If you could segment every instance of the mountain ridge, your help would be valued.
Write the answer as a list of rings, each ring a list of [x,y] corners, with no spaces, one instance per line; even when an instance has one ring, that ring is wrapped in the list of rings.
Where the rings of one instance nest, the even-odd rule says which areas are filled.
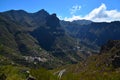
[[[59,20],[59,19],[55,13],[51,14],[50,14],[46,11],[43,9],[39,11],[34,13],[29,13],[23,10],[12,10],[5,12],[0,13],[0,45],[5,48],[4,50],[7,51],[6,49],[11,50],[11,52],[5,52],[14,56],[20,54],[20,60],[25,61],[25,56],[31,58],[38,57],[45,60],[47,62],[41,62],[33,60],[29,66],[33,65],[35,61],[36,62],[40,65],[41,65],[48,68],[52,68],[63,65],[67,64],[76,63],[80,61],[84,60],[95,51],[99,51],[100,50],[100,46],[105,43],[110,39],[114,40],[116,37],[116,39],[120,39],[119,35],[120,33],[119,31],[120,29],[119,27],[120,23],[119,21],[108,23],[102,22],[104,23],[98,23],[85,20],[80,20],[73,22],[68,22]],[[26,64],[29,64],[29,61],[26,61]],[[56,64],[59,63],[59,65]],[[79,22],[82,21],[84,22]],[[8,57],[11,55],[7,56]]]
[[[22,59],[23,63],[25,60],[24,56],[28,57],[35,57],[37,56],[45,58],[47,62],[37,62],[39,66],[39,64],[48,67],[48,65],[51,65],[51,67],[58,66],[64,64],[73,62],[73,63],[78,61],[80,57],[76,54],[73,54],[76,52],[73,50],[64,52],[64,49],[71,49],[73,48],[75,44],[73,43],[74,39],[66,34],[59,23],[60,20],[56,17],[56,14],[54,14],[48,15],[50,14],[43,10],[41,10],[35,13],[30,14],[23,11],[21,13],[21,10],[17,11],[12,10],[4,13],[0,13],[1,26],[0,30],[1,34],[3,34],[0,38],[2,42],[0,44],[10,48],[10,49],[15,51],[15,53],[16,55],[18,51],[20,54]],[[33,35],[32,36],[33,32],[35,35],[39,35],[39,37],[38,38]],[[40,41],[42,41],[47,41],[44,43]],[[56,65],[56,63],[61,63],[58,65]],[[66,40],[68,42],[63,42]],[[34,62],[35,61],[31,62],[33,64]],[[54,62],[51,64],[49,63]],[[11,51],[10,54],[12,54]],[[69,53],[69,54],[66,53],[70,52]],[[48,50],[51,49],[50,51]],[[76,57],[78,58],[73,58]],[[47,47],[48,45],[48,49]],[[57,49],[57,53],[56,51]],[[50,57],[51,55],[51,59]],[[10,40],[12,41],[9,41]],[[43,47],[44,46],[46,47]],[[65,59],[62,59],[63,58]],[[27,64],[27,61],[26,62]]]

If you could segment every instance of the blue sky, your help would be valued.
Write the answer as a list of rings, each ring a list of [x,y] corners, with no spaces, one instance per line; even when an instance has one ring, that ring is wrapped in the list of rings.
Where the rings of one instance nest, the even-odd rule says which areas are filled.
[[[40,10],[40,9],[44,9],[50,13],[50,14],[55,13],[57,14],[59,18],[70,21],[78,19],[86,19],[96,21],[102,22],[103,21],[107,21],[120,20],[120,0],[0,0],[0,12],[1,12],[13,9],[17,10],[21,9],[26,11],[29,12],[36,12]],[[115,14],[114,15],[114,16],[111,15]]]

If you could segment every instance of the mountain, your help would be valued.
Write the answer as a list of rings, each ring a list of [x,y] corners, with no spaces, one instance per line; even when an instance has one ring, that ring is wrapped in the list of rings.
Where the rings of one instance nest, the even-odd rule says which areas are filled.
[[[101,46],[107,42],[109,40],[120,40],[120,36],[119,38],[120,32],[120,26],[119,28],[120,23],[119,21],[109,22],[111,23],[103,22],[98,22],[100,23],[96,22],[92,22],[88,24],[84,24],[84,25],[80,23],[79,24],[74,22],[75,21],[71,22],[68,22],[62,21],[61,24],[65,29],[69,35],[79,39],[79,41],[81,44],[86,46],[94,51],[96,50],[97,52],[99,51]]]
[[[101,22],[101,23],[89,21],[90,20],[79,20],[71,22],[67,21],[62,21],[58,19],[56,13],[50,14],[46,11],[43,9],[39,11],[34,13],[29,13],[23,10],[12,10],[0,13],[0,80],[6,80],[4,79],[13,80],[25,80],[31,78],[33,78],[37,80],[59,80],[57,79],[66,80],[101,80],[118,80],[120,79],[119,75],[120,71],[120,37],[119,38],[120,32],[120,21],[116,21],[108,23],[106,22]],[[43,68],[40,67],[45,67]]]
[[[1,56],[7,58],[11,61],[21,65],[29,66],[33,66],[35,64],[41,66],[41,65],[47,68],[52,68],[67,64],[76,63],[80,61],[84,60],[89,56],[99,51],[101,46],[109,40],[115,40],[120,39],[119,35],[120,33],[120,27],[119,29],[120,22],[118,21],[113,22],[109,23],[104,22],[100,23],[94,22],[87,20],[77,20],[72,22],[66,21],[62,21],[58,19],[56,13],[50,14],[46,11],[43,9],[39,11],[34,13],[29,13],[23,10],[12,10],[0,13],[0,36]]]
[[[66,60],[76,62],[78,58],[78,60],[80,60],[80,56],[76,54],[75,55],[75,51],[73,49],[75,45],[74,39],[66,34],[64,29],[61,26],[59,22],[61,21],[56,17],[56,14],[53,14],[49,16],[46,19],[46,25],[44,26],[39,27],[32,32],[31,33],[32,36],[36,38],[39,42],[39,45],[46,50],[50,52],[51,52],[52,55],[56,57],[66,61]]]
[[[38,45],[38,41],[33,37],[30,35],[28,31],[31,31],[31,27],[30,27],[27,25],[23,23],[20,23],[19,20],[21,19],[15,18],[20,16],[12,15],[13,14],[17,14],[21,15],[21,12],[22,14],[26,15],[25,14],[30,15],[27,13],[23,14],[23,10],[22,13],[20,10],[20,12],[15,11],[16,12],[14,13],[14,11],[8,11],[9,12],[1,13],[0,18],[0,42],[1,50],[0,48],[1,56],[7,57],[5,58],[9,59],[12,63],[13,62],[17,64],[21,64],[26,66],[30,66],[33,65],[37,57],[37,62],[39,62],[38,66],[39,65],[42,65],[42,63],[46,63],[50,61],[54,61],[55,58],[50,54],[46,51],[39,46],[41,45]],[[23,17],[25,18],[26,16],[21,16],[21,18]],[[25,19],[26,23],[28,22]],[[9,15],[5,15],[5,14],[9,14]],[[10,15],[10,12],[12,14]],[[11,16],[12,16],[13,17],[9,17]]]
[[[50,15],[48,12],[43,9],[35,13],[27,13],[26,11],[20,10],[12,10],[5,12],[0,13],[0,44],[2,48],[1,49],[2,56],[4,56],[8,58],[14,62],[18,64],[27,65],[25,66],[30,66],[37,62],[38,65],[41,65],[45,67],[50,68],[56,67],[64,64],[71,63],[75,63],[84,58],[80,55],[75,53],[77,52],[74,50],[75,46],[75,39],[66,34],[65,30],[62,27],[59,22],[61,21],[56,17],[56,14],[54,14]],[[3,49],[6,52],[4,53],[3,54]],[[9,56],[13,56],[12,58]],[[52,65],[51,63],[52,61]]]
[[[83,20],[85,19],[81,20],[75,20],[71,22],[79,25],[87,25],[92,23],[92,21],[88,20]]]

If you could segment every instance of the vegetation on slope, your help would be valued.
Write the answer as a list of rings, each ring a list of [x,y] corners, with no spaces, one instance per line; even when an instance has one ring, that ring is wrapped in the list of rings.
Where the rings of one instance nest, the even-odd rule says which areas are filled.
[[[109,41],[106,45],[102,47],[101,52],[100,54],[91,56],[85,61],[81,63],[73,65],[69,65],[59,69],[54,70],[53,72],[59,71],[63,69],[67,69],[66,70],[65,74],[64,72],[62,77],[61,80],[119,80],[120,78],[119,73],[120,75],[120,43],[119,39],[118,41],[114,40],[116,41]]]

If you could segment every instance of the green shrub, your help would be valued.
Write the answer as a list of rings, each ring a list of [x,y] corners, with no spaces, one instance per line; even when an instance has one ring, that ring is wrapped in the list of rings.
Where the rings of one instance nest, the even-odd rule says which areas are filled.
[[[57,80],[57,77],[51,73],[47,70],[43,68],[39,68],[41,69],[31,69],[30,74],[31,75],[37,80]]]

